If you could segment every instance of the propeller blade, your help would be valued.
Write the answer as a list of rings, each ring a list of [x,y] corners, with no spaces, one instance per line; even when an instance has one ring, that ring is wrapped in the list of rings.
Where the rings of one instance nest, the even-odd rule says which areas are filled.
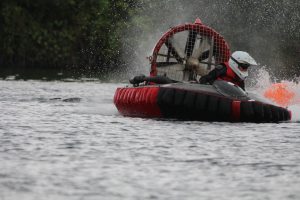
[[[198,63],[200,63],[210,65],[208,64],[213,65],[217,65],[217,63],[211,63],[202,61]]]
[[[185,53],[188,59],[191,55],[192,55],[195,44],[196,39],[197,35],[197,32],[193,30],[190,30],[188,36],[185,48]]]
[[[168,67],[168,70],[181,71],[183,71],[185,68],[186,67],[182,64],[178,63],[157,63],[157,67],[161,67],[161,69],[167,69]]]
[[[214,51],[215,48],[214,37],[211,37],[210,43],[210,47],[208,61],[209,65],[208,63],[208,68],[206,69],[210,70],[211,69],[211,65],[213,57],[215,52]]]
[[[200,62],[204,60],[209,58],[210,56],[210,51],[212,50],[207,50],[205,51],[198,56],[198,58]],[[214,46],[213,48],[212,52],[213,51],[211,55],[212,56],[214,56],[216,54],[216,50]]]
[[[157,63],[157,67],[167,67],[171,65],[180,64],[177,62],[157,62],[156,65]]]
[[[201,61],[207,59],[209,56],[209,50],[207,50],[203,52],[198,56],[199,61]]]
[[[179,46],[176,42],[173,37],[169,38],[165,43],[165,45],[166,45],[168,49],[178,62],[182,63],[184,59],[184,57],[185,57],[183,52],[179,47]]]
[[[195,49],[192,55],[192,57],[197,58],[200,62],[209,58],[211,57],[209,56],[214,56],[216,52],[216,45],[215,47],[213,38],[201,37],[199,43],[199,47]]]
[[[184,70],[183,73],[183,81],[187,81],[196,80],[194,78],[194,74],[195,74],[193,70]]]

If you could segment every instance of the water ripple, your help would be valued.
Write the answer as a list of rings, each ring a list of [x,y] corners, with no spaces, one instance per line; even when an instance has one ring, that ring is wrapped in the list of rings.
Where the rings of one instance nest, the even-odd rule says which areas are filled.
[[[114,91],[120,84],[70,82],[0,81],[1,85],[0,108],[0,199],[166,199],[299,199],[300,164],[300,129],[298,123],[257,124],[249,123],[215,123],[158,119],[127,118],[119,115],[112,102]],[[78,98],[78,101],[64,102],[70,98]]]

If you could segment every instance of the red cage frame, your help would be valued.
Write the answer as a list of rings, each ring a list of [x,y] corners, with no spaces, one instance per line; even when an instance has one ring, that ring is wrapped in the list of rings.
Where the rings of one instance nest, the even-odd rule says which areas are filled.
[[[156,76],[157,74],[157,61],[156,63],[158,53],[162,46],[171,36],[179,32],[185,31],[188,30],[192,30],[197,32],[202,35],[206,36],[213,37],[215,42],[218,58],[216,62],[219,63],[228,62],[228,61],[230,57],[230,51],[229,46],[223,37],[218,32],[211,28],[203,24],[202,23],[200,19],[199,18],[193,23],[188,23],[180,25],[173,27],[162,36],[154,48],[151,59],[150,58],[151,66],[150,76]]]

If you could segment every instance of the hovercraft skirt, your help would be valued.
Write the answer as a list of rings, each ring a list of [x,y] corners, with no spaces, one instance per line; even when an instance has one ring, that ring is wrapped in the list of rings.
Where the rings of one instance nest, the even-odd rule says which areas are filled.
[[[287,109],[257,101],[233,99],[223,96],[217,93],[206,92],[201,90],[188,90],[180,88],[168,87],[162,87],[158,85],[151,86],[134,87],[122,88],[118,88],[115,94],[114,102],[119,112],[125,116],[140,117],[153,117],[174,118],[188,120],[215,121],[242,122],[274,122],[290,120],[291,116],[290,112]]]
[[[114,98],[114,102],[117,108],[120,113],[126,116],[139,117],[162,117],[160,110],[160,109],[157,103],[157,99],[159,88],[160,87],[138,87],[134,88],[118,88],[116,91]]]

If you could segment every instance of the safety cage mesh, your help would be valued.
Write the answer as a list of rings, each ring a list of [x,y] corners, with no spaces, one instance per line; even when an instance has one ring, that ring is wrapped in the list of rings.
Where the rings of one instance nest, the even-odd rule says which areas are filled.
[[[151,76],[164,75],[174,80],[181,81],[186,81],[197,80],[202,76],[206,74],[218,64],[228,61],[230,56],[230,51],[227,43],[221,35],[211,28],[196,21],[197,23],[180,25],[172,28],[162,36],[156,45],[153,52],[151,66]]]

